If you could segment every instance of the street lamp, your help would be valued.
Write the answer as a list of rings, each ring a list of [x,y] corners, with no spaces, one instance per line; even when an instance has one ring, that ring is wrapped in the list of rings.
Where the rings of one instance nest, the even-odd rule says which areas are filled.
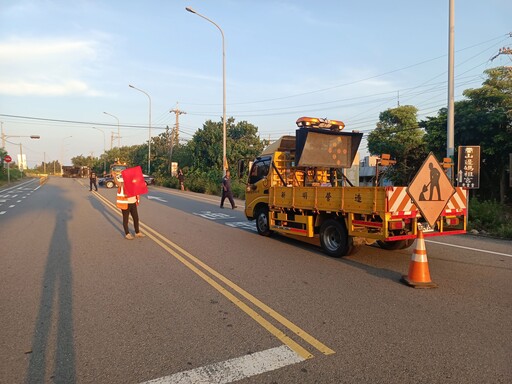
[[[213,24],[220,31],[222,38],[222,55],[223,77],[223,166],[222,164],[223,170],[223,174],[225,175],[227,169],[226,144],[226,86],[225,63],[225,40],[223,30],[215,22],[204,16],[200,14],[191,8],[186,6],[187,11],[197,15],[202,18]]]
[[[149,130],[148,151],[148,166],[147,171],[148,175],[150,175],[151,159],[151,99],[150,95],[146,92],[134,86],[129,84],[129,87],[139,91],[143,93],[148,97],[149,101]]]
[[[8,135],[4,134],[3,129],[3,125],[2,127],[1,137],[2,139],[2,147],[5,148],[5,142],[7,138],[27,138],[36,139],[40,139],[40,136],[38,135],[21,136],[15,135]]]
[[[120,148],[120,137],[121,139],[120,132],[120,125],[119,120],[116,116],[106,112],[102,112],[105,114],[115,118],[117,120],[118,128],[118,148]]]
[[[7,138],[25,138],[36,139],[40,139],[39,135],[22,136],[16,135],[8,135],[4,134],[2,129],[1,135],[2,139],[2,145],[4,149],[5,147],[5,143]],[[20,161],[19,168],[21,172],[21,176],[23,177],[23,159],[22,144],[21,142],[19,143],[20,149]],[[10,144],[14,144],[16,143],[12,143]]]
[[[103,174],[106,174],[106,150],[105,137],[105,133],[102,129],[95,127],[90,127],[93,129],[100,131],[103,135],[104,159],[104,169]]]

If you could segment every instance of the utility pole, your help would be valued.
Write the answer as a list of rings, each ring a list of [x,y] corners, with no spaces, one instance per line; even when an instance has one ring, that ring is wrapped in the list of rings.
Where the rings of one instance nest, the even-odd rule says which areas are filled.
[[[175,143],[179,144],[179,115],[184,114],[186,114],[187,113],[178,109],[178,102],[175,109],[170,110],[170,113],[175,113],[176,117],[175,130]]]
[[[453,160],[454,152],[454,28],[454,0],[449,0],[449,50],[448,54],[449,58],[448,63],[448,92],[447,125],[447,157]],[[452,180],[453,176],[451,170],[448,171],[450,180]]]
[[[500,48],[498,54],[495,55],[489,60],[492,61],[498,57],[499,56],[504,54],[508,55],[512,55],[512,49],[509,47],[502,47],[504,48]],[[512,33],[511,34],[512,36]]]
[[[5,148],[5,135],[3,129],[3,122],[0,122],[1,130],[2,144],[2,148]]]
[[[114,135],[114,134],[111,130],[111,142],[110,149],[111,151],[113,147]]]

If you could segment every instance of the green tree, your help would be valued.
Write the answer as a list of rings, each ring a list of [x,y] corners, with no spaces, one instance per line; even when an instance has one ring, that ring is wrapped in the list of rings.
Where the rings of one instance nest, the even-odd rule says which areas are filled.
[[[203,191],[210,193],[219,193],[220,189],[219,184],[222,177],[222,158],[223,152],[222,147],[223,133],[222,121],[216,122],[209,120],[201,127],[178,155],[185,161],[179,163],[181,168],[186,164],[190,168],[186,174],[186,183],[192,190]],[[230,117],[226,122],[226,130],[227,134],[226,143],[227,151],[226,156],[232,175],[236,175],[236,166],[239,159],[246,158],[253,158],[262,151],[263,144],[258,135],[258,128],[246,121],[235,122],[234,118]],[[233,180],[233,189],[236,194],[238,187],[236,180]],[[244,189],[239,187],[241,196]]]
[[[499,199],[503,204],[506,200],[507,186],[507,174],[509,155],[512,151],[512,74],[507,68],[499,67],[485,71],[487,77],[481,88],[464,90],[464,95],[467,99],[455,103],[454,124],[454,137],[455,147],[466,145],[481,145],[480,189],[475,193],[483,199]],[[442,153],[446,145],[446,133],[447,119],[446,108],[439,110],[438,117],[431,117],[419,124],[426,129],[426,141],[430,150]]]
[[[376,127],[368,136],[368,148],[371,155],[380,155],[384,153],[390,154],[397,162],[395,166],[388,171],[387,176],[396,185],[408,185],[421,165],[426,156],[426,147],[423,138],[423,132],[420,128],[417,121],[417,108],[413,106],[408,105],[390,109],[380,113],[379,120]]]
[[[253,159],[264,149],[264,144],[258,136],[258,128],[252,124],[251,124],[246,121],[239,121],[236,125],[230,124],[227,134],[228,138],[227,143],[227,153],[228,163],[232,168],[239,162],[237,161],[243,158],[248,158]]]
[[[192,153],[194,163],[192,165],[193,167],[201,170],[216,169],[222,169],[222,157],[223,151],[222,147],[223,137],[223,129],[222,122],[214,122],[211,120],[207,120],[201,129],[197,130],[188,146]],[[234,119],[230,118],[227,122],[228,125]]]
[[[0,178],[6,178],[7,172],[6,168],[7,166],[5,162],[4,161],[5,156],[7,155],[7,151],[2,147],[0,147]]]
[[[71,159],[72,164],[74,167],[89,166],[90,166],[90,157],[86,157],[82,155],[80,155],[72,158]]]

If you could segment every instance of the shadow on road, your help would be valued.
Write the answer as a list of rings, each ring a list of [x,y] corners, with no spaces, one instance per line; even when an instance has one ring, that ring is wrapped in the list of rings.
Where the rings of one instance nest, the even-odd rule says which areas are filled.
[[[373,276],[383,279],[387,279],[397,283],[401,285],[400,280],[403,274],[399,272],[392,270],[380,267],[373,266],[362,262],[347,258],[343,258],[339,260],[344,264],[357,268]]]
[[[59,202],[53,205],[56,217],[56,222],[49,249],[43,280],[42,293],[33,336],[32,351],[30,355],[26,383],[41,383],[50,381],[57,383],[74,383],[76,379],[75,354],[73,336],[73,304],[72,285],[73,281],[70,256],[71,250],[68,232],[68,223],[71,217],[72,203],[63,196],[59,188],[49,185],[45,188],[53,189],[54,200]],[[48,368],[54,370],[50,380],[45,380],[45,375]],[[49,346],[53,344],[53,338],[55,338],[55,351],[50,351]],[[56,326],[52,325],[52,312],[57,313],[57,318],[53,319]],[[50,363],[51,358],[55,363]]]
[[[308,250],[320,257],[330,259],[349,266],[354,267],[366,273],[381,279],[386,279],[401,285],[400,280],[403,274],[399,272],[376,265],[374,257],[365,253],[365,250],[370,250],[374,249],[378,251],[382,251],[378,247],[371,245],[363,245],[357,249],[354,253],[348,256],[339,258],[333,258],[325,254],[320,247],[314,245],[301,242],[301,241],[284,236],[274,235],[273,239],[290,245],[300,247]],[[384,251],[389,255],[391,251]]]
[[[105,204],[93,196],[89,196],[89,201],[92,207],[98,211],[106,220],[108,222],[117,230],[124,236],[124,230],[122,226],[122,218],[116,214],[109,208],[106,207]],[[130,222],[132,222],[131,219],[130,217]]]

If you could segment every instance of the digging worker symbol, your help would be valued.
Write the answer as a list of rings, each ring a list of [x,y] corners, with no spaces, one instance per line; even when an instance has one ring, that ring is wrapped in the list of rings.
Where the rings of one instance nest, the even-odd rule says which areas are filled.
[[[433,197],[434,189],[436,189],[437,193],[437,201],[441,201],[440,188],[439,182],[440,178],[440,174],[439,170],[434,167],[433,163],[429,163],[430,175],[430,181],[428,184],[424,185],[419,199],[421,201],[427,201],[425,197],[425,193],[430,188],[428,201],[432,201],[433,201]]]

